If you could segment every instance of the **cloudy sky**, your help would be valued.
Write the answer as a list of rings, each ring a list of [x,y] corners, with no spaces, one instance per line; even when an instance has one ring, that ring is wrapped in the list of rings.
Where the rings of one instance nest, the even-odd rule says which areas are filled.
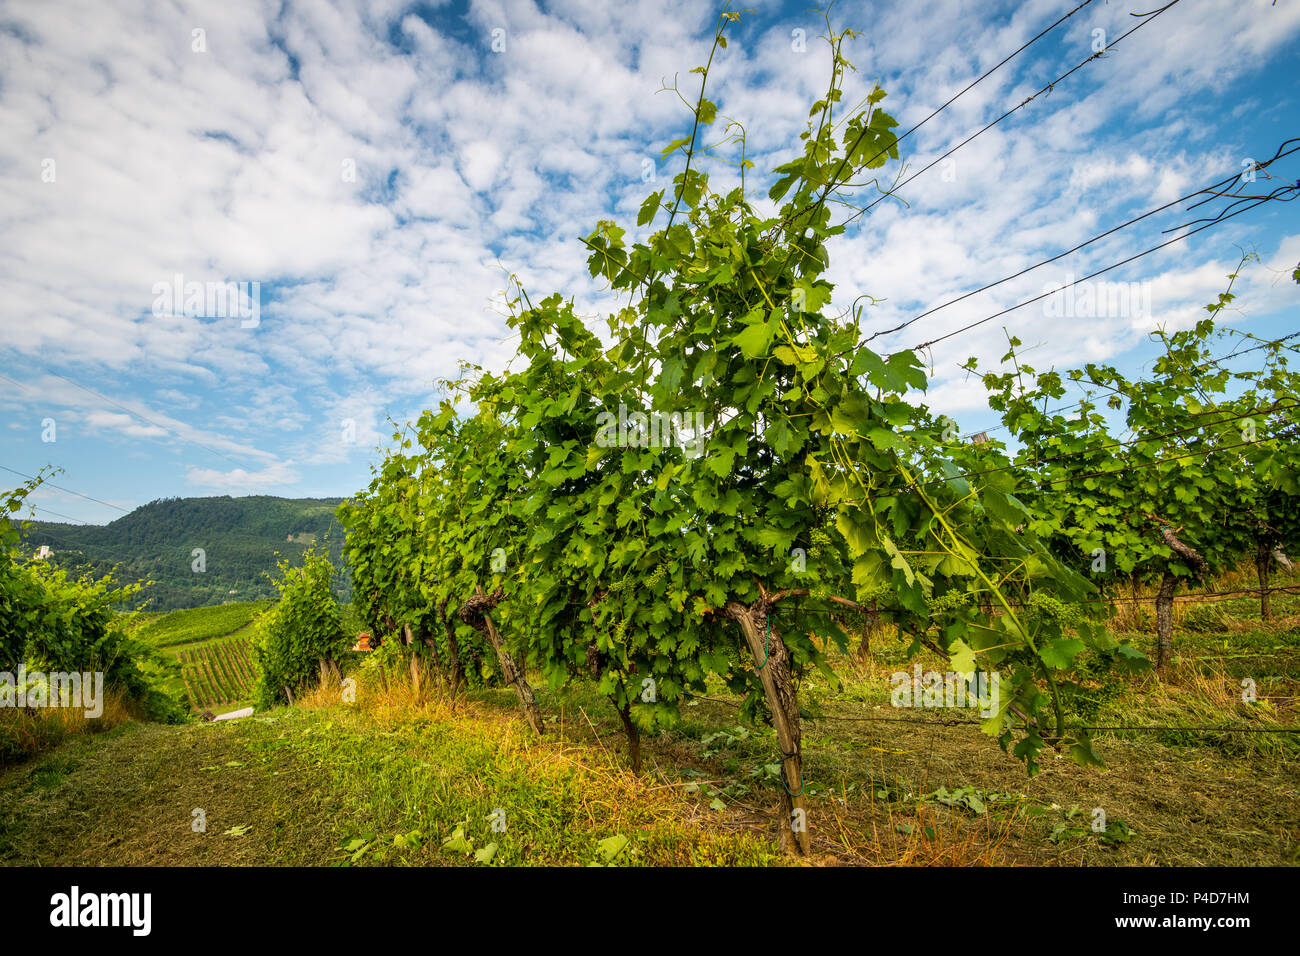
[[[682,101],[662,88],[706,60],[719,5],[704,2],[308,0],[0,0],[0,468],[0,488],[53,464],[64,471],[36,495],[37,518],[105,522],[154,497],[224,494],[345,495],[364,485],[391,418],[403,422],[438,398],[434,382],[466,359],[499,368],[513,352],[500,302],[509,274],[517,275],[535,299],[557,290],[595,320],[611,303],[587,275],[580,242],[599,218],[615,218],[632,232],[638,205],[680,170],[680,159],[658,162],[661,147],[690,128]],[[1300,130],[1300,3],[1289,0],[1181,0],[1120,41],[1158,2],[1095,0],[904,141],[910,174],[1107,45],[1105,53],[868,211],[831,249],[837,308],[869,293],[866,327],[885,329],[1270,157]],[[1005,350],[1004,326],[1024,341],[1037,368],[1106,359],[1135,374],[1153,355],[1149,331],[1184,326],[1222,289],[1241,248],[1259,253],[1240,285],[1234,325],[1263,336],[1300,330],[1290,272],[1300,260],[1300,205],[1270,203],[1107,274],[1103,279],[1139,285],[1128,309],[1060,315],[1048,299],[929,348],[932,404],[972,431],[990,423],[981,388],[957,367],[973,354],[987,366]],[[845,49],[859,71],[844,99],[879,79],[905,130],[1081,1],[840,0],[830,20],[857,33]],[[804,1],[752,3],[716,60],[711,98],[748,131],[748,153],[761,173],[786,160],[828,76],[824,21]],[[1230,201],[1188,213],[1185,202],[1065,259],[938,312],[875,344],[884,352],[919,344],[1170,239],[1175,228]],[[1233,187],[1265,192],[1300,177],[1300,154],[1272,166],[1273,179]],[[187,308],[188,283],[224,294]],[[719,164],[715,185],[732,182]]]

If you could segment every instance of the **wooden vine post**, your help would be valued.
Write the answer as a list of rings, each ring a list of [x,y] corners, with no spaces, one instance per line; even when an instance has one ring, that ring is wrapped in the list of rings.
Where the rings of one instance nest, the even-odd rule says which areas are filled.
[[[539,736],[544,732],[540,711],[532,688],[502,643],[500,635],[488,612],[496,607],[504,597],[504,591],[499,587],[489,595],[484,593],[481,586],[476,586],[475,594],[462,605],[458,612],[460,619],[474,628],[488,640],[495,652],[507,683],[513,686],[520,703],[521,709],[528,723]]]
[[[409,668],[413,695],[419,702],[421,689],[420,673],[418,657],[416,653],[416,642],[410,623],[403,625],[404,644],[408,647],[410,655],[409,662]]]
[[[421,685],[421,674],[418,655],[415,651],[421,642],[427,649],[434,674],[443,675],[444,673],[437,644],[421,625],[414,629],[408,622],[403,628],[405,645],[410,649],[410,673],[413,691],[418,700],[420,695]],[[456,678],[454,674],[451,678],[453,696],[456,688]],[[451,648],[455,649],[454,636],[449,641]],[[437,679],[441,687],[441,676]]]
[[[1177,578],[1170,569],[1164,571],[1155,601],[1157,640],[1157,651],[1156,670],[1162,673],[1165,671],[1172,658],[1173,607]]]
[[[449,598],[444,597],[437,609],[438,617],[443,627],[446,636],[448,652],[448,674],[451,685],[450,693],[454,700],[464,682],[464,676],[462,672],[459,647],[454,626],[449,619],[446,612]],[[425,638],[428,643],[433,644],[432,640]]]

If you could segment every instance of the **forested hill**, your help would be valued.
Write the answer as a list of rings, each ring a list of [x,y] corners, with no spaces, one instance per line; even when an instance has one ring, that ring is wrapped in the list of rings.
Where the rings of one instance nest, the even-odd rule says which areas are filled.
[[[220,497],[157,499],[103,526],[33,521],[24,523],[25,545],[35,553],[43,545],[49,546],[59,566],[82,569],[99,576],[115,568],[118,581],[147,580],[153,582],[145,591],[150,609],[166,610],[273,596],[275,591],[267,576],[281,556],[295,561],[313,543],[324,545],[337,557],[343,536],[333,514],[341,499],[290,499],[268,496]]]

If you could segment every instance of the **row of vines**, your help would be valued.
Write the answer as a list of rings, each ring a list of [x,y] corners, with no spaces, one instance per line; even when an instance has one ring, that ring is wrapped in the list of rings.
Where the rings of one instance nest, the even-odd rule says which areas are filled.
[[[1147,379],[1130,379],[1109,365],[1090,364],[1067,373],[1038,373],[1018,359],[1019,339],[1009,337],[1008,370],[982,376],[990,401],[1022,448],[1010,469],[1017,477],[1021,497],[1034,516],[1031,526],[1061,557],[1087,570],[1097,587],[1116,601],[1131,600],[1144,585],[1156,588],[1156,667],[1166,669],[1173,653],[1172,606],[1179,593],[1194,594],[1215,577],[1246,560],[1255,564],[1262,620],[1269,620],[1274,569],[1293,570],[1289,555],[1300,542],[1300,428],[1300,376],[1288,368],[1286,340],[1265,340],[1236,331],[1217,330],[1214,319],[1235,299],[1231,289],[1253,254],[1248,254],[1229,278],[1228,290],[1206,308],[1209,315],[1185,331],[1153,334],[1162,348]],[[1081,387],[1087,397],[1066,409],[1047,410],[1066,396],[1067,383]],[[1235,335],[1256,340],[1215,356],[1215,343]],[[1248,354],[1254,359],[1235,369],[1228,359]]]
[[[197,648],[181,651],[178,655],[185,691],[192,706],[199,711],[216,706],[225,705],[249,699],[257,680],[249,640],[237,638],[229,640],[209,642]]]
[[[1088,730],[1070,718],[1081,665],[1131,671],[1148,666],[1147,657],[1106,630],[1109,599],[1120,582],[1195,579],[1250,546],[1272,552],[1295,535],[1295,458],[1285,401],[1296,389],[1280,348],[1270,346],[1261,372],[1238,376],[1206,363],[1214,318],[1170,338],[1151,382],[1128,381],[1109,368],[1090,366],[1077,376],[1108,397],[1083,401],[1071,416],[1045,410],[1065,392],[1068,378],[1019,366],[983,379],[1021,450],[1012,457],[1000,441],[971,443],[923,404],[927,372],[912,350],[882,355],[863,345],[862,311],[832,312],[828,244],[846,228],[835,215],[899,168],[898,140],[879,86],[850,109],[840,106],[849,65],[832,33],[827,93],[812,108],[799,155],[773,170],[775,215],[762,215],[750,201],[743,131],[732,123],[706,147],[718,110],[705,96],[710,67],[701,67],[691,130],[664,151],[684,156],[684,170],[640,206],[640,241],[606,220],[585,238],[591,272],[625,303],[597,335],[558,293],[537,299],[516,283],[508,297],[518,353],[504,373],[465,364],[441,403],[401,434],[367,488],[341,507],[356,608],[371,631],[407,646],[458,688],[487,682],[511,687],[536,733],[544,728],[532,679],[556,689],[573,680],[594,680],[622,718],[635,762],[641,734],[674,725],[684,703],[718,680],[744,699],[744,716],[772,722],[781,753],[781,843],[792,854],[809,852],[798,693],[802,678],[816,668],[834,682],[830,660],[867,623],[891,622],[914,654],[926,647],[972,678],[999,673],[983,730],[1034,771],[1045,747],[1099,765]],[[704,160],[730,161],[734,188],[714,191]],[[1245,418],[1254,409],[1253,442],[1227,441]],[[1111,438],[1119,408],[1138,441]],[[724,13],[714,41],[721,48],[734,15]],[[1098,549],[1110,556],[1104,575],[1096,573]]]

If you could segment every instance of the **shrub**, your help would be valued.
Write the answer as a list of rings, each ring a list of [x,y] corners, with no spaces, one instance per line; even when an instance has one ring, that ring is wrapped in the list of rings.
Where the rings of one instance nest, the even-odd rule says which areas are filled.
[[[23,565],[19,563],[16,549],[20,535],[7,516],[19,510],[25,497],[35,487],[36,481],[27,484],[4,494],[4,508],[0,515],[0,670],[13,670],[22,662],[29,628],[29,621],[37,612],[38,590]]]
[[[110,575],[95,581],[71,577],[68,572],[39,561],[21,566],[36,596],[27,618],[24,658],[32,666],[45,671],[84,672],[103,672],[105,687],[121,689],[134,711],[147,720],[168,723],[184,722],[188,712],[180,700],[160,688],[176,671],[152,646],[132,635],[112,607],[138,593],[139,585],[118,586]]]
[[[10,708],[0,709],[0,767],[21,762],[52,749],[69,737],[78,734],[102,733],[114,729],[134,716],[121,689],[105,690],[102,714],[95,718],[87,717],[82,707]]]
[[[184,705],[159,687],[170,676],[167,665],[152,648],[129,635],[126,622],[113,611],[114,604],[131,599],[139,591],[139,585],[119,586],[109,574],[96,582],[23,555],[18,549],[20,535],[7,516],[19,510],[25,497],[42,482],[39,477],[17,489],[1,494],[5,509],[0,518],[0,672],[15,672],[25,663],[30,670],[53,672],[102,672],[106,698],[115,702],[112,719],[86,717],[78,708],[52,708],[30,711],[7,707],[0,711],[0,762],[28,757],[72,733],[106,729],[132,713],[159,722],[180,722],[187,718]]]

